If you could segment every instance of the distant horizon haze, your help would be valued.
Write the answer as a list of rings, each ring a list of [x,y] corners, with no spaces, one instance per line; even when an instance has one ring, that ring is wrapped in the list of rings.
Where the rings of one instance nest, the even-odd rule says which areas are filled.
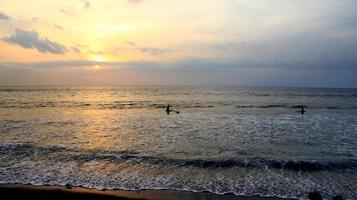
[[[22,88],[31,87],[51,87],[49,88],[57,87],[61,88],[65,87],[74,88],[78,87],[79,88],[109,88],[126,87],[141,88],[139,87],[146,88],[155,88],[155,87],[159,88],[172,87],[172,88],[179,87],[185,88],[190,87],[204,87],[209,88],[209,87],[213,88],[218,87],[223,87],[250,88],[263,89],[266,88],[277,88],[286,89],[290,88],[299,89],[299,88],[304,89],[357,89],[357,87],[337,87],[315,86],[283,86],[265,85],[267,86],[259,85],[183,85],[185,84],[177,85],[164,85],[166,84],[158,85],[153,85],[149,84],[145,85],[125,84],[107,85],[75,85],[67,84],[69,85],[64,84],[60,85],[20,85],[22,84],[16,85],[9,85],[3,84],[5,85],[0,85],[0,88],[13,87],[24,87]]]

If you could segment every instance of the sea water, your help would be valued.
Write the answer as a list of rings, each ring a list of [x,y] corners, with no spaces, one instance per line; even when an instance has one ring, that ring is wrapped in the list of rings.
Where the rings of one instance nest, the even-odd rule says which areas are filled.
[[[357,199],[357,89],[285,88],[202,87],[22,87],[0,87],[0,183],[17,183],[41,185],[70,185],[101,189],[123,189],[130,190],[153,189],[169,189],[191,191],[207,191],[219,194],[232,193],[239,195],[252,195],[306,198],[308,191],[319,190],[326,199],[338,194],[350,199]],[[171,104],[172,109],[181,113],[172,112],[168,115],[165,111],[166,104]],[[303,116],[299,112],[301,104],[305,107],[306,112]]]

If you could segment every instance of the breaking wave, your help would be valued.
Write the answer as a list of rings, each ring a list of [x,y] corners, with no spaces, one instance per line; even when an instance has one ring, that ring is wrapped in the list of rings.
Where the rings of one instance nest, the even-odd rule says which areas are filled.
[[[128,163],[145,163],[155,165],[172,165],[180,167],[190,166],[207,169],[239,167],[245,168],[274,169],[282,170],[303,171],[337,170],[352,169],[357,169],[357,160],[353,159],[349,159],[334,161],[299,160],[270,160],[256,157],[248,158],[223,158],[214,160],[196,159],[176,159],[147,155],[141,155],[137,152],[127,151],[114,151],[92,150],[84,150],[53,146],[47,147],[41,147],[30,144],[13,144],[9,145],[4,145],[0,146],[0,155],[12,156],[18,159],[27,157],[34,158],[44,157],[54,161],[63,161],[61,162],[72,161],[82,162],[97,161],[124,162]]]

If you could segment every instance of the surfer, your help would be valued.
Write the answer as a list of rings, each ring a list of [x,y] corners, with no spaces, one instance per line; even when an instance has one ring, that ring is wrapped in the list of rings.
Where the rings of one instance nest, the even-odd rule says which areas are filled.
[[[170,107],[171,107],[169,103],[166,108],[167,115],[168,114],[170,114]]]
[[[300,111],[296,111],[302,114],[303,116],[305,112],[306,112],[303,105],[302,104],[301,109]]]
[[[169,116],[170,112],[176,112],[174,113],[178,114],[181,112],[170,109],[171,105],[169,103],[166,107],[166,112]]]

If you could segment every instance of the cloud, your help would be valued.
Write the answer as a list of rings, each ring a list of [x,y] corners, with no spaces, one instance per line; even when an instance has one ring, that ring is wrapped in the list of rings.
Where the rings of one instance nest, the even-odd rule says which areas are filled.
[[[75,15],[79,14],[81,10],[85,9],[89,9],[91,6],[91,4],[89,0],[80,0],[76,1],[73,1],[69,4],[63,8],[60,9],[60,13],[61,12],[68,15]]]
[[[128,0],[129,3],[138,3],[142,2],[142,0]]]
[[[357,72],[357,62],[317,63],[310,63],[306,62],[296,63],[274,63],[246,62],[238,60],[204,59],[206,58],[186,58],[170,61],[147,61],[143,60],[116,62],[100,62],[84,60],[76,60],[22,63],[18,62],[8,63],[0,63],[0,82],[4,79],[16,84],[20,84],[23,79],[17,72],[27,71],[27,75],[32,72],[39,73],[45,73],[47,77],[51,77],[45,83],[54,84],[53,79],[58,79],[61,83],[65,82],[69,84],[86,83],[93,84],[92,79],[85,80],[83,77],[76,76],[69,79],[67,78],[74,75],[73,71],[80,73],[95,73],[95,77],[102,77],[109,76],[105,83],[132,84],[138,84],[137,80],[144,84],[159,85],[175,84],[184,85],[234,85],[257,86],[328,87],[357,87],[357,81],[354,76]],[[93,67],[97,65],[101,65],[103,70],[95,71],[88,70],[84,67]],[[33,82],[43,84],[35,74],[31,78]],[[122,77],[130,76],[132,78],[122,82],[118,80]],[[70,74],[61,68],[72,68]]]
[[[55,28],[62,30],[63,30],[65,29],[61,26],[59,25],[54,25]]]
[[[185,58],[169,61],[153,61],[139,60],[115,62],[100,62],[88,60],[77,60],[57,61],[22,63],[20,62],[0,63],[0,67],[25,67],[42,68],[81,67],[100,65],[112,67],[114,69],[140,71],[163,72],[228,72],[240,70],[272,69],[277,70],[295,70],[299,69],[304,70],[327,70],[331,71],[342,70],[357,70],[357,62],[347,62],[343,61],[330,63],[318,62],[314,63],[308,62],[291,63],[259,62],[252,62],[237,60],[225,60],[201,58]]]
[[[38,17],[34,17],[30,20],[35,23],[35,22],[39,21],[39,18]]]
[[[157,56],[155,55],[160,55],[170,53],[174,50],[170,49],[160,48],[142,47],[144,48],[138,48],[142,53],[146,53],[147,54]]]
[[[27,68],[54,68],[71,67],[75,68],[78,67],[82,67],[100,65],[111,66],[115,67],[124,66],[154,66],[159,63],[144,61],[139,61],[117,62],[100,62],[88,60],[68,60],[64,61],[56,61],[40,62],[36,62],[24,63],[18,62],[0,63],[0,67],[6,67]]]
[[[137,44],[135,42],[131,41],[127,41],[127,44],[131,46],[136,46]]]
[[[68,15],[75,15],[76,13],[72,11],[65,9],[61,8],[63,9],[60,9],[60,13],[61,12]]]
[[[5,14],[0,12],[0,20],[8,20],[11,18]]]
[[[38,33],[35,31],[28,31],[21,29],[16,29],[14,34],[8,37],[3,38],[2,40],[9,43],[17,44],[24,48],[29,49],[37,49],[39,52],[44,53],[63,54],[67,51],[66,47],[56,42],[51,41],[47,38],[43,37],[40,37]]]
[[[78,48],[74,46],[73,47],[72,45],[71,50],[76,53],[81,53],[81,50]]]
[[[173,50],[169,48],[148,47],[138,45],[138,44],[132,41],[127,41],[125,47],[118,47],[113,50],[112,53],[117,53],[120,51],[132,50],[136,51],[153,56],[156,56],[171,53],[173,52]]]
[[[82,0],[82,1],[84,4],[84,8],[86,8],[86,9],[90,7],[91,5],[89,1],[87,0]]]

